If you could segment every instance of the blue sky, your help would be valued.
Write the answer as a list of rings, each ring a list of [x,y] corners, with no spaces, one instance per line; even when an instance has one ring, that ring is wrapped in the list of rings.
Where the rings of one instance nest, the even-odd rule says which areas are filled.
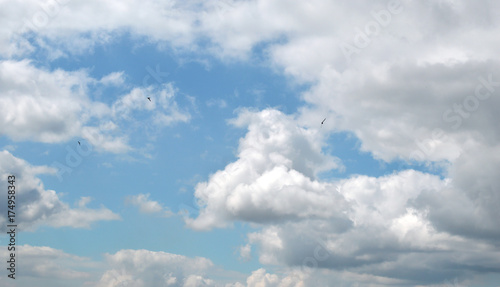
[[[2,4],[6,13],[0,33],[0,189],[7,190],[7,175],[16,174],[18,225],[17,241],[18,273],[15,281],[0,273],[1,286],[201,286],[246,287],[365,286],[499,286],[498,214],[500,184],[496,172],[500,166],[498,115],[499,60],[494,38],[500,27],[494,1],[480,1],[473,5],[465,1],[361,1],[357,3],[317,0],[304,3],[280,1],[118,1],[96,2],[52,1],[41,3],[29,0]],[[6,195],[0,197],[0,257],[7,258]],[[28,23],[29,31],[18,28]]]

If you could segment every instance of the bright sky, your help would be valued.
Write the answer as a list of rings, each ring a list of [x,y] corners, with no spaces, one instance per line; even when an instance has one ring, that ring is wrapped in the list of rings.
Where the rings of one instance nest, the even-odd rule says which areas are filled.
[[[282,0],[209,0],[5,1],[0,1],[0,249],[0,286],[184,286],[250,287],[385,286],[500,286],[500,176],[500,133],[498,113],[500,106],[500,5],[498,1],[435,0],[286,1]],[[8,210],[16,211],[16,280],[8,278],[9,241]],[[15,208],[8,209],[8,175],[15,175]]]

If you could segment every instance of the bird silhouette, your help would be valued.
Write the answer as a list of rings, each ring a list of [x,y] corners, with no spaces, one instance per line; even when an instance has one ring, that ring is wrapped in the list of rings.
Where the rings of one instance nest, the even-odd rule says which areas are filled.
[[[81,145],[80,141],[78,141],[78,144]]]
[[[151,98],[149,97],[146,98],[151,102]]]
[[[326,117],[321,123],[321,128],[324,123],[326,119]]]

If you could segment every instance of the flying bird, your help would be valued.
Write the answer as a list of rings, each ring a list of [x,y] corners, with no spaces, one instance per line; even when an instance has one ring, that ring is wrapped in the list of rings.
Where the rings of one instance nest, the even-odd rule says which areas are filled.
[[[151,98],[149,97],[146,98],[151,102]]]
[[[81,145],[80,141],[78,141],[78,144]]]
[[[326,117],[321,123],[321,128],[324,123],[326,119]]]

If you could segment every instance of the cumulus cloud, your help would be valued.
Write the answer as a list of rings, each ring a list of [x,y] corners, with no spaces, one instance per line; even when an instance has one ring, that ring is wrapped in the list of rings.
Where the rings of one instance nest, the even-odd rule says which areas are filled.
[[[134,111],[143,111],[151,113],[146,117],[151,118],[154,125],[164,127],[180,122],[187,122],[191,119],[189,112],[180,108],[175,100],[176,89],[170,84],[165,84],[160,87],[155,88],[151,86],[132,89],[129,93],[120,97],[110,106],[91,99],[88,92],[97,84],[120,84],[124,82],[122,73],[112,73],[98,80],[91,77],[83,70],[71,72],[60,70],[49,71],[36,67],[28,60],[14,61],[0,61],[0,113],[1,133],[16,141],[24,141],[29,140],[50,143],[63,142],[75,137],[81,137],[85,139],[96,149],[116,153],[123,153],[133,150],[128,144],[128,135],[120,131],[119,126],[124,124]],[[151,97],[154,101],[148,101],[147,97]]]
[[[498,252],[494,247],[498,237],[493,221],[497,215],[496,202],[489,202],[481,194],[464,192],[462,183],[452,179],[413,170],[406,170],[380,177],[354,175],[346,179],[329,182],[318,180],[315,174],[324,168],[341,167],[338,159],[324,155],[321,150],[321,137],[316,129],[303,129],[296,120],[276,110],[269,109],[262,111],[242,111],[232,124],[249,128],[246,136],[240,140],[237,160],[196,186],[195,195],[201,208],[198,217],[185,219],[188,226],[202,230],[227,226],[236,220],[261,225],[261,230],[247,234],[249,244],[240,248],[240,256],[247,257],[252,246],[256,247],[261,264],[297,267],[304,272],[311,268],[326,268],[334,271],[331,276],[348,280],[367,282],[371,280],[383,284],[422,284],[437,283],[463,275],[470,278],[482,274],[471,270],[496,270],[499,266],[493,260]],[[494,164],[485,172],[479,171],[472,175],[482,182],[478,187],[487,188],[493,181]],[[262,275],[258,280],[274,287],[279,280],[271,275]],[[481,244],[481,249],[469,250],[464,256],[464,250]],[[481,162],[492,156],[476,157]],[[311,281],[304,281],[305,286],[313,286]],[[446,265],[445,272],[436,266]],[[473,211],[479,203],[481,207],[480,211]],[[455,170],[465,174],[471,170]]]
[[[294,270],[281,274],[274,274],[268,273],[263,269],[254,270],[250,276],[244,277],[242,281],[247,283],[245,285],[235,279],[243,274],[226,270],[220,270],[208,259],[199,257],[191,258],[179,255],[163,252],[156,252],[145,250],[121,250],[114,254],[106,254],[106,260],[109,268],[102,276],[96,286],[161,286],[184,287],[200,287],[204,286],[217,287],[256,287],[260,286],[273,287],[305,287],[304,282],[309,276],[305,273],[298,270]],[[226,275],[220,277],[221,271]]]
[[[90,85],[95,84],[95,79],[89,77],[85,71],[68,72],[61,70],[49,71],[35,67],[29,60],[0,62],[0,80],[1,84],[0,93],[1,112],[0,121],[3,128],[0,132],[16,141],[24,141],[29,140],[50,143],[63,142],[77,136],[81,136],[87,139],[98,148],[103,148],[109,151],[122,152],[129,149],[127,145],[121,138],[105,133],[97,127],[91,126],[90,120],[102,118],[109,113],[109,107],[102,103],[92,101],[87,94]]]
[[[299,271],[292,271],[287,273],[280,276],[276,274],[267,273],[265,269],[262,268],[255,271],[246,279],[247,287],[260,287],[258,286],[267,287],[302,287],[306,286],[305,283],[306,275]]]
[[[243,282],[245,278],[241,273],[221,269],[217,267],[208,259],[199,257],[192,258],[171,253],[143,250],[120,250],[114,254],[104,254],[104,261],[95,261],[88,258],[67,253],[62,250],[44,246],[17,245],[15,250],[18,264],[22,263],[22,271],[16,278],[17,284],[12,284],[13,280],[4,276],[0,278],[1,286],[34,286],[42,284],[48,286],[92,286],[96,287],[113,286],[160,286],[183,287],[200,287],[204,286],[217,287],[240,287],[245,286],[236,281],[241,277]],[[9,258],[9,254],[6,248],[0,251],[1,258]]]
[[[179,46],[193,42],[194,35],[193,30],[196,19],[186,6],[179,3],[171,2],[158,3],[154,2],[128,1],[126,5],[118,1],[111,1],[102,6],[99,2],[78,3],[70,1],[52,1],[45,3],[39,3],[35,1],[23,1],[9,6],[7,11],[10,16],[4,19],[5,26],[2,30],[2,54],[7,56],[26,55],[35,50],[37,46],[49,48],[53,57],[67,56],[67,52],[80,53],[89,51],[97,44],[107,43],[113,39],[114,35],[128,31],[134,35],[147,36],[152,41],[158,41],[173,40]],[[86,11],[94,11],[91,18]],[[33,35],[38,41],[30,41]]]
[[[45,225],[57,227],[89,228],[93,222],[105,220],[116,220],[121,219],[119,215],[102,206],[98,209],[94,209],[86,207],[87,203],[91,200],[83,197],[76,207],[72,208],[66,203],[60,200],[59,195],[53,190],[46,190],[37,175],[46,174],[55,174],[55,169],[45,166],[33,166],[25,161],[14,156],[6,150],[0,153],[0,176],[1,174],[0,184],[2,189],[7,190],[7,175],[14,175],[16,178],[15,186],[16,188],[16,201],[19,211],[18,220],[22,223],[18,226],[22,230],[33,230],[41,225]],[[0,218],[2,225],[2,230],[5,231],[7,219],[7,198],[3,196],[0,200],[2,215]]]
[[[69,254],[61,250],[43,246],[19,245],[15,249],[16,254],[17,264],[22,264],[22,273],[17,272],[16,280],[19,286],[34,286],[39,285],[62,286],[83,286],[86,281],[93,279],[99,271],[98,269],[104,267],[102,263],[93,261],[89,258]],[[4,286],[15,286],[11,284],[13,280],[2,276],[0,283]],[[9,258],[10,255],[5,247],[0,252],[2,258]]]
[[[460,193],[453,188],[449,181],[444,181],[435,176],[413,171],[405,171],[400,173],[379,178],[359,176],[340,182],[342,194],[351,206],[347,214],[353,224],[341,230],[330,220],[312,218],[267,226],[260,231],[248,234],[249,243],[258,245],[259,261],[264,264],[296,266],[313,277],[318,267],[334,270],[327,278],[343,278],[342,282],[374,283],[407,285],[437,283],[453,278],[470,279],[480,275],[487,270],[496,270],[499,266],[494,260],[498,253],[493,238],[495,230],[485,228],[490,221],[479,223],[489,216],[480,213],[471,217],[471,199],[464,196],[458,197]],[[309,282],[306,286],[314,286]]]
[[[290,3],[277,1],[209,1],[200,5],[183,4],[172,2],[162,4],[131,1],[124,6],[112,1],[94,13],[90,22],[82,12],[95,7],[92,1],[81,4],[70,2],[58,5],[54,15],[47,15],[48,21],[41,28],[33,29],[35,36],[55,42],[64,37],[64,42],[82,44],[77,39],[88,37],[87,42],[109,41],[114,33],[119,33],[125,29],[138,36],[144,36],[157,43],[166,42],[175,47],[185,47],[207,37],[214,54],[245,58],[256,44],[270,42],[266,45],[271,63],[300,82],[314,83],[313,88],[303,97],[312,107],[302,111],[304,121],[312,124],[317,122],[316,113],[329,114],[328,128],[352,131],[361,139],[363,149],[386,161],[398,158],[436,161],[457,159],[462,142],[467,140],[472,132],[479,129],[491,142],[498,138],[498,129],[489,119],[495,115],[493,107],[499,104],[498,97],[490,96],[487,102],[474,97],[476,87],[485,79],[491,83],[482,93],[498,94],[498,55],[492,47],[496,47],[496,37],[491,37],[498,29],[498,19],[492,14],[497,5],[488,0],[472,5],[462,1],[417,2],[413,1],[365,1],[362,6],[318,0],[307,3]],[[6,47],[23,42],[16,35],[14,27],[24,27],[23,19],[31,19],[34,14],[48,14],[41,7],[24,2],[9,6],[13,18],[6,19],[5,35]],[[156,116],[155,122],[175,122],[170,115]],[[185,122],[190,118],[174,109],[173,116]],[[347,55],[341,47],[351,45],[355,53]],[[466,110],[461,113],[454,111],[454,104],[462,104]],[[149,109],[141,102],[137,101],[137,109]],[[447,138],[435,135],[444,130]],[[106,79],[120,78],[116,73]],[[145,13],[133,13],[137,7]],[[272,42],[283,37],[284,41]],[[139,90],[130,95],[138,96]],[[120,17],[113,11],[120,11]]]
[[[248,126],[248,133],[240,142],[237,161],[228,165],[225,169],[212,175],[208,182],[197,184],[195,194],[203,208],[196,219],[186,218],[187,225],[197,229],[205,229],[225,226],[233,220],[247,220],[260,223],[282,221],[311,216],[326,217],[339,216],[345,203],[331,184],[318,182],[315,178],[318,172],[332,168],[343,168],[338,158],[322,154],[318,133],[295,126],[294,119],[275,110],[270,109],[257,113],[243,110],[233,124],[237,126]]]
[[[361,149],[386,162],[398,159],[425,162],[444,162],[444,181],[432,176],[432,186],[423,187],[418,183],[425,175],[411,176],[403,172],[393,177],[401,186],[385,203],[380,202],[385,196],[372,197],[373,187],[368,186],[365,177],[356,177],[342,184],[342,195],[353,204],[349,213],[354,225],[347,233],[335,236],[326,231],[317,231],[318,237],[325,240],[325,251],[341,250],[347,253],[346,260],[328,264],[328,260],[317,262],[320,266],[355,266],[357,260],[373,261],[358,269],[373,275],[425,284],[441,282],[454,277],[478,275],[485,270],[497,270],[498,266],[491,261],[491,254],[499,252],[494,246],[499,239],[498,230],[494,227],[500,204],[497,194],[499,180],[491,173],[498,167],[498,117],[500,77],[497,72],[499,59],[494,50],[498,40],[492,36],[499,31],[498,20],[490,9],[498,5],[490,1],[484,1],[473,4],[462,1],[419,2],[401,1],[402,12],[391,16],[389,23],[385,26],[380,23],[378,32],[368,33],[364,30],[376,20],[373,12],[388,11],[388,1],[371,1],[363,11],[349,5],[335,4],[337,10],[353,18],[347,21],[341,17],[332,17],[324,29],[302,34],[298,32],[290,33],[288,41],[270,45],[271,61],[299,82],[312,83],[312,88],[302,95],[308,105],[301,109],[299,121],[313,127],[318,124],[318,114],[327,114],[328,120],[324,128],[332,131],[343,130],[352,132],[360,139]],[[288,246],[296,246],[286,240],[285,230],[312,230],[298,223],[289,227],[277,225],[249,237],[262,243],[261,262],[291,264]],[[347,58],[339,43],[348,43],[355,46],[356,52]],[[353,238],[357,225],[364,216],[369,220],[359,237]],[[384,251],[384,255],[364,253],[369,250],[383,250],[389,245],[400,248],[398,252]],[[349,185],[351,190],[366,191],[353,201],[352,194],[345,190]],[[378,246],[364,247],[364,238],[371,238]],[[420,282],[417,277],[427,273],[428,282]],[[435,248],[414,254],[413,249],[422,250],[423,246]],[[463,257],[465,246],[475,251]],[[366,40],[366,45],[356,46],[356,40]],[[391,227],[379,225],[380,222],[393,222]],[[351,243],[344,246],[334,237]],[[383,182],[385,178],[371,178],[376,182]],[[447,266],[438,271],[432,266]],[[348,246],[357,246],[350,254]],[[315,254],[312,246],[308,254]],[[479,251],[472,246],[483,246]]]
[[[209,260],[205,258],[191,258],[179,255],[163,252],[156,252],[145,250],[121,250],[114,254],[106,254],[107,264],[111,267],[102,276],[97,286],[120,286],[120,284],[127,284],[131,286],[187,286],[191,287],[198,286],[213,286],[210,279],[203,276],[213,267],[213,263]]]
[[[2,127],[2,133],[16,140],[35,140],[45,142],[54,142],[63,141],[77,135],[82,123],[80,118],[84,116],[84,110],[97,112],[105,110],[104,105],[94,104],[89,101],[84,92],[85,86],[92,80],[83,72],[68,72],[57,70],[52,72],[41,70],[35,67],[27,60],[20,61],[0,61],[0,80],[1,84],[0,93],[1,108],[2,115],[0,119]]]

